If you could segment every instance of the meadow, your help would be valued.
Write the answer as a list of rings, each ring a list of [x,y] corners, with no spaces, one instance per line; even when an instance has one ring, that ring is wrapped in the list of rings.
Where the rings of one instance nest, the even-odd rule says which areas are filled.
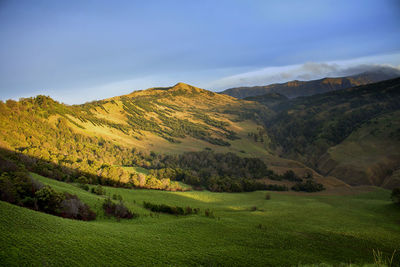
[[[332,265],[355,263],[361,265],[374,262],[372,250],[378,250],[383,252],[384,257],[390,257],[394,250],[400,250],[400,209],[390,202],[390,191],[380,188],[375,188],[371,191],[352,195],[340,195],[297,193],[284,193],[260,191],[245,193],[214,193],[206,191],[175,192],[105,187],[106,195],[120,194],[127,208],[140,215],[135,219],[118,221],[114,218],[109,218],[104,215],[101,206],[105,196],[100,196],[87,192],[73,184],[68,184],[33,174],[34,178],[58,190],[75,194],[98,213],[97,220],[88,222],[66,219],[31,210],[0,201],[0,266],[28,265],[37,266],[64,266],[167,265],[184,266],[190,265],[291,266],[326,263]],[[174,206],[200,208],[199,215],[179,216],[153,213],[143,208],[143,201]],[[394,257],[394,267],[400,263],[400,251]],[[207,217],[204,213],[205,209],[210,209],[215,216]],[[266,200],[266,194],[270,194],[271,200]]]

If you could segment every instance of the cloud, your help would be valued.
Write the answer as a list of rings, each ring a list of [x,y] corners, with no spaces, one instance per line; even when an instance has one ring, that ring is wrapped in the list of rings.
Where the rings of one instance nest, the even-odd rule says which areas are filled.
[[[273,67],[268,67],[252,71],[225,77],[208,83],[203,85],[204,88],[216,90],[221,90],[234,87],[247,86],[266,85],[276,83],[281,83],[293,80],[304,80],[304,81],[324,78],[325,77],[340,77],[353,75],[368,71],[372,71],[383,67],[388,68],[392,68],[400,70],[400,65],[396,67],[392,64],[378,63],[371,63],[382,61],[372,57],[370,58],[356,59],[352,60],[320,63],[322,62],[308,62],[303,64]]]

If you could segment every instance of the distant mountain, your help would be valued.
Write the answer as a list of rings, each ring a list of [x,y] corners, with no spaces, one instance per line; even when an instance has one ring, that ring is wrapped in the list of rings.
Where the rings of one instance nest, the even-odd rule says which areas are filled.
[[[336,177],[351,185],[375,185],[390,188],[400,185],[399,173],[400,161],[400,78],[354,87],[306,97],[300,97],[286,101],[274,107],[276,114],[271,118],[266,119],[266,127],[273,144],[278,146],[276,150],[284,157],[302,161],[320,171],[323,175]]]
[[[363,73],[346,77],[332,78],[325,78],[317,80],[305,81],[300,81],[296,80],[284,83],[273,84],[264,86],[244,87],[240,87],[228,89],[219,93],[242,99],[247,97],[263,95],[269,93],[279,93],[289,98],[293,98],[301,96],[308,96],[348,88],[355,86],[363,85],[400,77],[400,70],[389,67],[381,67],[372,71],[368,71]]]

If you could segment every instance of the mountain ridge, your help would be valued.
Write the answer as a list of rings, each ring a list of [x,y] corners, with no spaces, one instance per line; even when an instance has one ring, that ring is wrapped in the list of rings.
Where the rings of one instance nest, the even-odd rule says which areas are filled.
[[[301,96],[307,96],[337,90],[349,88],[354,86],[363,85],[390,79],[400,77],[400,70],[389,67],[382,67],[372,71],[368,71],[349,76],[339,77],[327,77],[320,79],[305,81],[294,80],[283,83],[276,83],[263,86],[241,87],[229,88],[219,93],[226,94],[241,99],[248,97],[257,96],[272,92],[282,94],[289,98],[293,98]]]

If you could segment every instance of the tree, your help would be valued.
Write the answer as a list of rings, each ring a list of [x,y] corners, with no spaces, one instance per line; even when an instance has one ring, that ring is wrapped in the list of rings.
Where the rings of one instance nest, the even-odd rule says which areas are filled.
[[[391,196],[392,201],[399,205],[400,205],[400,187],[396,188],[395,187],[392,191]]]
[[[65,196],[63,193],[55,191],[54,189],[49,186],[44,186],[39,190],[35,193],[35,197],[37,198],[39,209],[45,212],[53,214],[58,214],[60,209],[61,203],[65,198]]]

